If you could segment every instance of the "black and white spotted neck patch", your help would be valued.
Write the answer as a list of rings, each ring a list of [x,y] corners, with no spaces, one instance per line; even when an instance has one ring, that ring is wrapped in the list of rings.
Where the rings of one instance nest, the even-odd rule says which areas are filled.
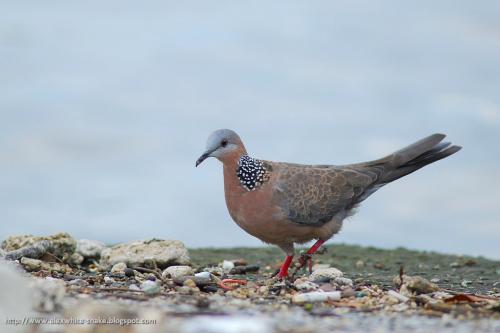
[[[257,159],[250,157],[246,155],[242,155],[239,159],[237,171],[237,175],[240,181],[240,183],[246,190],[250,191],[254,190],[265,182],[269,179],[269,170],[266,169],[265,163]]]

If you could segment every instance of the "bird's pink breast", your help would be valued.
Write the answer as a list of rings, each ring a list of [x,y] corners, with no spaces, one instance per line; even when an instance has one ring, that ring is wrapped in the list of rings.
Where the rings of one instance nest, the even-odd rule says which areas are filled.
[[[286,214],[273,199],[274,186],[279,169],[274,168],[273,172],[269,180],[253,191],[248,191],[241,185],[233,167],[224,165],[224,180],[226,204],[229,212],[232,218],[243,230],[252,235],[267,243],[276,244],[284,244],[292,242],[303,243],[313,239],[329,238],[341,228],[337,223],[327,223],[321,226],[307,226],[297,224],[288,220]]]

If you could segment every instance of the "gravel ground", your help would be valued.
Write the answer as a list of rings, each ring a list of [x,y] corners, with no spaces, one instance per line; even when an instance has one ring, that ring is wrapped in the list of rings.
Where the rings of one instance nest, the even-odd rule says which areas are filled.
[[[500,262],[476,257],[464,257],[412,251],[404,249],[386,250],[344,245],[329,246],[314,259],[313,273],[301,270],[287,282],[274,280],[271,275],[279,266],[282,254],[275,248],[191,249],[188,256],[181,242],[164,244],[156,240],[133,244],[134,254],[122,258],[134,257],[134,263],[113,262],[113,255],[130,245],[113,248],[91,244],[76,251],[76,242],[64,233],[48,239],[52,244],[36,243],[47,239],[35,238],[35,246],[23,238],[10,247],[4,243],[5,257],[11,259],[9,265],[1,264],[0,284],[4,290],[0,299],[0,309],[6,311],[3,332],[131,332],[135,333],[162,332],[188,333],[197,332],[213,333],[350,332],[500,332]],[[163,246],[172,250],[173,244],[182,264],[162,262],[167,267],[158,267],[159,259],[165,259],[165,253],[156,251]],[[46,250],[60,250],[58,256],[37,253]],[[101,252],[106,254],[106,261],[96,258]],[[21,252],[39,258],[19,257]],[[137,253],[145,250],[143,261]],[[155,253],[148,254],[146,250],[154,248]],[[17,309],[10,306],[15,301]]]

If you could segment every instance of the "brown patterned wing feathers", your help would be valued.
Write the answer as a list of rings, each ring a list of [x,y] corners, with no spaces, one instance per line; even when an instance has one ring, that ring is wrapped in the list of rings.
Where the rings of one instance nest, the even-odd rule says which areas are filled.
[[[358,201],[369,187],[373,185],[378,177],[377,173],[369,170],[357,170],[346,167],[283,165],[278,176],[276,190],[274,194],[274,198],[279,206],[286,212],[288,219],[295,223],[307,225],[320,225],[329,221],[339,212],[350,210]]]

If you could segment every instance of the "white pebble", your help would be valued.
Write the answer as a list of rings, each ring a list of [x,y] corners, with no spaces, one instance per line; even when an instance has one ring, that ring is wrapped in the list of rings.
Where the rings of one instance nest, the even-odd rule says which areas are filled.
[[[205,279],[211,279],[211,273],[209,272],[204,271],[204,272],[197,273],[193,276]]]
[[[292,298],[292,302],[298,304],[318,302],[324,302],[322,301],[332,300],[336,301],[341,299],[341,292],[339,291],[334,291],[330,292],[314,292],[295,294]]]
[[[179,266],[173,266],[167,267],[163,272],[161,277],[166,278],[170,277],[176,279],[174,278],[179,278],[185,276],[194,274],[193,273],[193,269],[189,266],[181,265],[177,265]]]
[[[224,260],[222,264],[222,267],[224,271],[229,271],[236,266],[234,264],[232,261]]]
[[[404,303],[408,301],[409,299],[409,298],[393,290],[389,290],[387,294],[395,298],[399,301]]]
[[[106,276],[104,277],[104,281],[106,285],[110,285],[116,281],[113,278]]]

